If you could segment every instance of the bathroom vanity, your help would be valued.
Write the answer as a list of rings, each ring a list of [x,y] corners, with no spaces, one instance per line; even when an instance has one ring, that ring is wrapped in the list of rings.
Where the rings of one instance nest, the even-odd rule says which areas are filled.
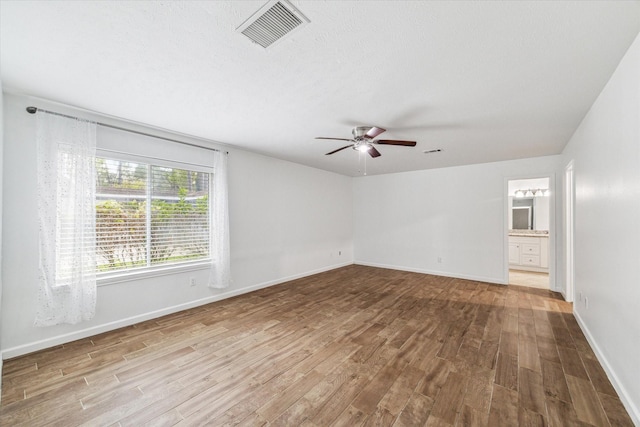
[[[508,238],[509,244],[509,269],[522,270],[541,272],[548,273],[549,245],[549,238],[548,231],[528,230],[510,230]]]

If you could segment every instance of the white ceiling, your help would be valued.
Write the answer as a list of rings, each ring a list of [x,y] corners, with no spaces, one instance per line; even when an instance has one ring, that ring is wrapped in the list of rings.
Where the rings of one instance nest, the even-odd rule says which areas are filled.
[[[375,125],[388,130],[381,138],[417,140],[416,148],[379,146],[380,158],[366,160],[368,175],[548,155],[560,153],[640,30],[640,1],[516,2],[292,1],[311,22],[265,51],[234,30],[266,2],[260,1],[159,2],[4,1],[0,2],[1,76],[5,89],[46,98],[75,106],[232,145],[314,167],[355,176],[365,172],[358,152],[348,149],[327,157],[323,154],[346,144],[340,141],[315,141],[314,136],[349,137],[353,125]],[[442,147],[443,153],[427,155],[422,151]]]

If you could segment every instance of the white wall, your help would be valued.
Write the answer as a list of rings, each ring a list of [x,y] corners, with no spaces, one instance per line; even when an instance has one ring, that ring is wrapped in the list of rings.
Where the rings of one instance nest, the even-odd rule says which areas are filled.
[[[231,245],[233,257],[232,269],[234,280],[238,285],[245,286],[268,281],[282,281],[283,279],[329,267],[353,263],[352,190],[352,178],[239,151],[230,158],[230,207]]]
[[[354,243],[356,263],[394,268],[506,284],[507,260],[506,236],[507,218],[507,180],[531,176],[554,175],[560,163],[560,155],[536,158],[358,178],[354,179],[355,229]]]
[[[351,178],[229,148],[229,179],[232,286],[224,291],[212,290],[204,286],[209,273],[205,270],[99,286],[97,312],[93,320],[81,324],[39,328],[33,326],[38,265],[38,233],[36,209],[35,117],[24,110],[29,105],[66,111],[63,107],[28,98],[4,93],[5,127],[3,249],[2,271],[4,282],[4,293],[2,301],[2,356],[8,358],[75,339],[247,291],[352,263],[352,183]],[[198,286],[190,287],[187,278],[196,276]]]
[[[640,36],[638,36],[606,86],[563,151],[564,164],[574,160],[575,186],[575,294],[574,313],[581,324],[636,424],[640,425],[640,162]]]
[[[2,82],[0,81],[0,243],[2,241],[2,218],[3,196],[2,188],[3,178],[3,158],[4,146],[3,142],[4,130],[4,123]],[[2,276],[3,274],[2,263],[2,245],[0,244],[0,343],[2,339],[2,298],[3,280]],[[2,388],[2,372],[3,360],[0,356],[0,400],[1,402]]]

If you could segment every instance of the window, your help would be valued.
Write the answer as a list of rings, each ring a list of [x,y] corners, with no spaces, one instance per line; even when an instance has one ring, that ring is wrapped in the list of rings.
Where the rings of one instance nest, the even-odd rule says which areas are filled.
[[[191,170],[102,157],[97,157],[96,162],[96,261],[98,273],[114,272],[147,269],[159,266],[171,265],[210,260],[210,201],[209,193],[211,173],[198,170]]]

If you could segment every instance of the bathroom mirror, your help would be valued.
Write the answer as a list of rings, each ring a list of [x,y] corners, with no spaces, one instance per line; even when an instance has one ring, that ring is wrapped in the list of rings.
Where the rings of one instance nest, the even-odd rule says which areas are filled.
[[[521,230],[532,230],[531,207],[513,207],[512,210],[512,220],[513,222],[512,229]]]
[[[512,218],[512,229],[523,230],[532,230],[534,222],[534,198],[517,198],[513,199],[511,212]]]

